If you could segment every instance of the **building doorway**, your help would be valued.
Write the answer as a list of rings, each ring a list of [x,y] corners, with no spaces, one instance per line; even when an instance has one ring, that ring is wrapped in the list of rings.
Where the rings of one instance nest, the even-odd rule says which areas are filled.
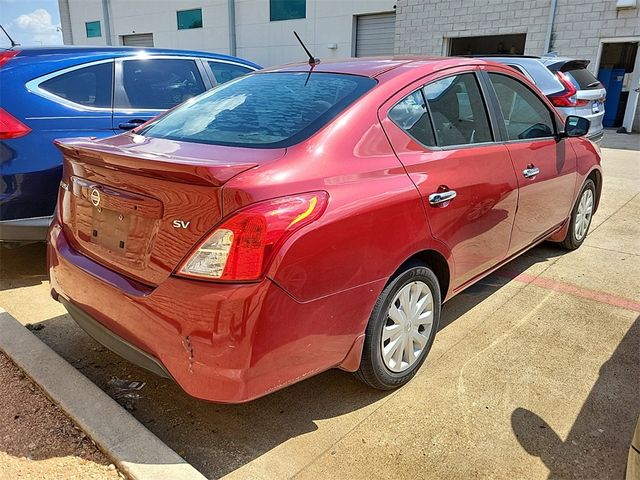
[[[359,15],[355,17],[355,40],[352,54],[357,57],[372,56],[385,56],[394,54],[395,29],[395,12],[365,15]]]
[[[524,54],[526,38],[526,34],[510,34],[508,35],[501,35],[449,38],[449,55],[455,56],[458,55],[490,55],[496,54],[510,55],[520,55]]]
[[[640,38],[635,39],[613,39],[609,41],[605,40],[601,41],[598,59],[598,78],[607,90],[607,98],[605,104],[605,116],[603,120],[604,127],[617,128],[622,132],[632,132],[634,123],[638,122],[638,99],[640,88],[640,57],[638,53]]]
[[[122,45],[126,46],[143,47],[154,47],[153,34],[151,33],[144,33],[146,34],[141,34],[121,35]]]

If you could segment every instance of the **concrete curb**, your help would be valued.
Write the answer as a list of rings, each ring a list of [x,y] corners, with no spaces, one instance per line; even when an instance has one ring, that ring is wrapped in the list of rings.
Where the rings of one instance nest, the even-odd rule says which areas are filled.
[[[146,428],[116,402],[0,307],[0,349],[30,377],[114,462],[122,473],[135,480],[201,480],[206,478]]]

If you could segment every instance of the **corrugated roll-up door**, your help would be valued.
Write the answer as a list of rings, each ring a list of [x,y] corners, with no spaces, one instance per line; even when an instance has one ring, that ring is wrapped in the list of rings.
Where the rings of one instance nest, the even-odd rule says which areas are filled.
[[[144,34],[138,34],[126,35],[122,36],[123,46],[147,47],[154,47],[153,37],[153,33],[148,33]]]
[[[358,16],[356,26],[356,44],[355,53],[357,57],[383,55],[394,55],[395,26],[395,13],[388,13]]]

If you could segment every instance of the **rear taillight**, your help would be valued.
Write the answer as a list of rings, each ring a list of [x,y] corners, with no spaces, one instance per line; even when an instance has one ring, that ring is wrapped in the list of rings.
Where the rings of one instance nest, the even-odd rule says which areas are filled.
[[[20,53],[20,51],[18,50],[5,50],[7,51],[0,52],[0,69],[5,64],[11,59]]]
[[[588,104],[588,100],[577,99],[577,91],[566,74],[560,71],[554,73],[565,88],[562,92],[548,96],[554,106],[561,107],[569,107],[584,106]]]
[[[292,233],[319,218],[328,204],[328,194],[324,192],[313,192],[274,199],[254,204],[235,213],[214,230],[177,270],[178,275],[194,278],[227,281],[250,281],[259,279],[264,273],[277,250]]]
[[[21,137],[29,133],[32,130],[0,107],[0,138],[1,140]]]

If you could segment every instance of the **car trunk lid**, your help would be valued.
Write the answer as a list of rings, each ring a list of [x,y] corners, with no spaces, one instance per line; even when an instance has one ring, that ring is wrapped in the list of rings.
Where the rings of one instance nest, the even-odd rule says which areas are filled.
[[[267,161],[278,158],[284,154],[284,149],[263,150],[198,144],[161,139],[152,139],[130,134],[99,141],[88,139],[75,139],[56,142],[64,157],[64,170],[59,202],[59,213],[66,238],[76,250],[114,271],[151,286],[157,285],[167,278],[198,242],[222,217],[221,186],[234,176]]]

